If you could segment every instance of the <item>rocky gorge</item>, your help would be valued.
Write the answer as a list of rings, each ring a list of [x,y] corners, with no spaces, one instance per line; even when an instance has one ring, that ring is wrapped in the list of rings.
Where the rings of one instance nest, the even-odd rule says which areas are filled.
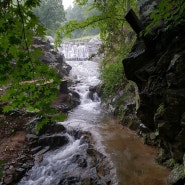
[[[98,151],[94,146],[95,141],[90,132],[77,128],[68,127],[68,122],[67,120],[65,126],[51,122],[46,125],[39,131],[35,128],[39,120],[34,113],[27,112],[23,110],[19,110],[5,115],[1,111],[1,121],[5,124],[1,124],[1,148],[0,157],[3,161],[2,169],[3,173],[0,184],[4,185],[13,184],[63,184],[74,184],[78,183],[87,184],[109,184],[114,183],[110,175],[112,168],[108,159],[103,153]],[[58,94],[56,99],[52,104],[59,112],[68,113],[83,101],[82,106],[86,103],[91,106],[93,112],[94,106],[99,106],[99,99],[94,90],[94,87],[88,85],[84,90],[84,85],[80,86],[79,91],[81,88],[83,92],[74,90],[73,86],[80,84],[80,80],[76,79],[76,82],[73,82],[68,75],[72,67],[65,62],[64,55],[53,50],[52,43],[47,40],[45,41],[41,38],[35,38],[33,48],[41,49],[42,53],[41,59],[43,63],[47,64],[56,69],[57,72],[63,80],[60,85]],[[91,113],[89,118],[91,122],[94,115]],[[85,100],[80,100],[80,96],[84,95]],[[92,76],[97,73],[92,70]],[[45,166],[47,163],[47,169],[45,172]],[[96,63],[92,62],[92,65],[97,65]],[[71,122],[77,122],[74,120],[68,121]],[[92,80],[96,83],[97,79]],[[83,94],[88,93],[87,97]],[[75,119],[79,116],[76,114]],[[89,108],[87,106],[87,114]],[[53,159],[53,163],[49,161]],[[55,162],[57,166],[53,166]],[[81,69],[84,74],[83,67],[82,69]],[[67,87],[72,86],[72,88]]]
[[[68,119],[62,123],[49,123],[39,132],[34,128],[38,121],[34,114],[20,111],[5,115],[1,112],[1,122],[6,123],[8,117],[10,124],[19,117],[19,123],[11,129],[15,137],[18,133],[18,138],[11,138],[9,143],[5,141],[0,154],[1,156],[14,153],[14,160],[7,159],[3,166],[4,177],[1,180],[0,184],[38,185],[43,184],[119,184],[132,184],[136,185],[145,184],[167,184],[164,178],[168,175],[168,170],[157,166],[151,158],[155,156],[155,152],[154,148],[147,147],[139,140],[137,134],[120,125],[113,122],[111,117],[107,117],[103,123],[100,122],[102,114],[100,107],[100,99],[98,96],[96,88],[98,83],[97,63],[89,61],[84,61],[88,55],[81,55],[78,59],[76,51],[88,52],[84,49],[85,43],[77,44],[73,43],[66,46],[70,54],[68,65],[65,61],[64,56],[61,51],[55,52],[50,42],[37,38],[34,43],[33,47],[41,49],[43,54],[41,60],[46,63],[55,68],[58,73],[63,80],[59,88],[57,99],[51,104],[60,112],[68,113]],[[168,33],[158,32],[157,37],[153,32],[149,38],[156,38],[149,41],[152,44],[146,46],[142,38],[138,38],[131,52],[127,58],[123,60],[124,67],[127,78],[135,82],[138,87],[138,90],[132,82],[127,92],[121,91],[110,103],[120,102],[124,116],[122,119],[122,123],[137,131],[144,139],[145,143],[156,145],[161,148],[158,157],[158,161],[171,167],[177,166],[171,173],[168,179],[168,184],[180,184],[184,185],[184,167],[183,162],[184,130],[183,87],[184,89],[183,72],[184,68],[182,63],[183,59],[183,32],[176,28]],[[148,1],[140,2],[140,7],[141,21],[145,27],[148,23],[148,11],[157,5],[158,1],[152,3]],[[119,181],[115,180],[115,170],[111,162],[110,156],[108,156],[99,142],[103,141],[113,160],[118,167]],[[17,141],[19,150],[10,146],[11,141]],[[116,116],[119,111],[119,107],[110,106]],[[1,135],[6,136],[2,131],[7,131],[5,123],[5,127],[1,129]],[[139,101],[133,99],[139,91]],[[69,72],[72,74],[73,82],[69,76]],[[77,59],[76,64],[73,60]],[[70,67],[73,65],[75,70]],[[30,146],[29,151],[27,146]],[[121,98],[125,95],[124,99]]]
[[[143,37],[138,37],[129,55],[122,61],[127,79],[135,82],[138,88],[140,103],[137,111],[137,115],[141,122],[147,128],[141,132],[149,144],[152,139],[154,144],[158,145],[161,148],[158,157],[159,162],[170,166],[171,165],[177,164],[176,168],[172,171],[168,179],[170,184],[176,184],[180,185],[185,183],[184,161],[185,145],[185,129],[184,125],[185,115],[185,80],[184,76],[185,72],[185,42],[184,32],[185,28],[184,25],[173,26],[168,29],[165,29],[165,25],[162,23]],[[159,1],[144,1],[139,0],[139,5],[140,21],[145,28],[151,21],[149,15],[159,2]]]

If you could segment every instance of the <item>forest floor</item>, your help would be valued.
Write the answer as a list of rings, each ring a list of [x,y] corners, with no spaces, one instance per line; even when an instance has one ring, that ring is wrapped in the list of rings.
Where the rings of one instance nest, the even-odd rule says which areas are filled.
[[[33,115],[24,113],[22,112],[13,112],[15,113],[4,114],[0,114],[0,160],[2,160],[4,164],[8,162],[15,161],[15,158],[19,156],[23,151],[27,145],[27,143],[25,139],[26,135],[26,123],[33,118]]]
[[[3,113],[1,104],[0,106],[0,160],[4,161],[4,164],[11,161],[14,161],[16,156],[19,156],[25,148],[26,146],[28,149],[28,144],[26,140],[26,136],[27,132],[26,129],[26,124],[33,119],[35,115],[31,113],[28,113],[24,111],[15,111],[8,113]],[[53,105],[55,107],[59,106],[60,102],[60,99],[66,99],[60,94],[59,94],[55,102],[54,100]]]
[[[33,159],[32,155],[30,151],[29,144],[26,138],[27,131],[26,130],[26,123],[28,123],[34,117],[33,114],[23,112],[19,111],[20,112],[14,112],[7,114],[0,113],[0,162],[3,164],[0,167],[3,174],[1,175],[3,175],[0,179],[0,185],[2,181],[4,185],[5,184],[11,184],[15,181],[19,179],[20,169],[21,171],[22,166],[25,162],[25,160],[29,160],[32,161]],[[17,176],[16,178],[14,177]]]
[[[7,113],[3,113],[2,109],[3,105],[1,103],[0,105],[0,185],[3,184],[7,184],[5,185],[11,184],[21,179],[24,174],[32,166],[34,159],[31,152],[31,146],[29,142],[26,138],[26,135],[29,134],[26,128],[27,128],[27,123],[34,119],[35,115],[35,114],[20,110]],[[57,96],[56,100],[52,103],[52,106],[56,108],[61,105],[60,104],[61,102],[69,98],[59,93]],[[3,175],[1,178],[1,173],[3,170]]]

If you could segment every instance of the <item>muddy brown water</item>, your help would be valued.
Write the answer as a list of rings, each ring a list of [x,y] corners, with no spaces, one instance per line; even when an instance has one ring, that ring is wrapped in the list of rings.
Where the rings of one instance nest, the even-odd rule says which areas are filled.
[[[169,169],[159,165],[155,162],[155,158],[157,153],[157,148],[146,145],[144,145],[142,140],[135,132],[130,130],[126,127],[119,124],[117,120],[110,118],[104,118],[102,121],[102,127],[100,130],[102,137],[102,142],[105,147],[105,151],[109,154],[114,165],[116,169],[117,177],[119,185],[167,185],[166,179],[169,174]]]

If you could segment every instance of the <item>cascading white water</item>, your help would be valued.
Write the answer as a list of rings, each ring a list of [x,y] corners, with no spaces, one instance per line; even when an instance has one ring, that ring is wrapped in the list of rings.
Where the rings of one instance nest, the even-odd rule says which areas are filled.
[[[155,155],[154,149],[142,144],[142,143],[135,134],[119,125],[118,125],[116,120],[106,117],[101,120],[101,116],[102,114],[100,106],[100,99],[96,93],[90,96],[89,87],[97,85],[100,81],[98,78],[99,75],[98,70],[98,63],[90,61],[68,61],[67,63],[72,66],[71,76],[74,80],[75,85],[71,87],[74,91],[78,92],[80,96],[81,104],[69,113],[68,119],[64,122],[60,123],[66,127],[68,131],[65,135],[69,140],[68,144],[56,150],[52,150],[44,154],[42,162],[35,162],[34,166],[18,184],[21,185],[77,185],[84,184],[88,185],[95,184],[104,185],[102,184],[121,185],[147,185],[166,184],[165,182],[164,176],[169,173],[158,167],[156,163],[152,160]],[[86,172],[85,168],[80,168],[78,164],[75,161],[76,157],[83,156],[80,159],[86,158],[88,143],[83,142],[83,135],[81,135],[77,138],[69,132],[76,130],[85,131],[92,134],[93,138],[96,142],[93,147],[108,157],[108,165],[112,160],[116,169],[106,169],[109,170],[113,170],[111,174],[111,183],[93,183],[89,182],[85,183],[78,182],[78,177],[94,177],[94,168],[93,168]],[[111,155],[111,161],[104,150],[104,146],[106,151]],[[67,178],[65,177],[73,177],[67,182],[62,180]],[[101,176],[103,171],[101,167],[99,175]],[[75,56],[70,54],[69,54],[71,56]]]
[[[76,115],[74,117],[70,113],[70,117],[73,117],[76,119],[78,116],[82,115],[84,120],[85,119],[89,119],[90,122],[94,121],[94,122],[98,120],[98,115],[100,115],[100,100],[97,95],[96,93],[92,96],[96,96],[95,100],[90,99],[89,94],[89,89],[91,86],[95,86],[99,84],[100,80],[98,78],[99,75],[98,70],[98,63],[90,61],[68,61],[67,63],[72,66],[71,75],[75,82],[75,86],[71,87],[71,89],[77,92],[80,96],[81,103],[78,107],[78,108],[71,113]],[[85,127],[85,125],[82,125],[83,130]],[[89,126],[88,122],[87,125]]]
[[[100,99],[96,93],[93,94],[93,98],[90,98],[89,93],[90,93],[89,88],[92,86],[97,86],[100,82],[99,78],[98,66],[98,62],[86,61],[66,61],[72,68],[70,73],[75,85],[69,88],[78,93],[80,97],[81,104],[69,113],[67,121],[61,122],[68,130],[77,130],[90,132],[96,142],[94,147],[99,151],[105,155],[104,149],[100,142],[101,138],[97,130],[98,130],[101,114],[100,103]],[[73,136],[68,135],[70,141],[68,145],[56,150],[47,152],[43,156],[43,160],[40,164],[36,162],[34,166],[30,171],[19,183],[19,185],[55,185],[60,184],[61,179],[65,177],[67,173],[68,174],[73,174],[73,176],[80,176],[87,175],[87,173],[82,173],[77,164],[73,163],[74,156],[79,155],[86,155],[86,151],[88,146],[87,143],[81,143],[83,136],[78,139],[71,138]]]
[[[61,48],[60,47],[60,51],[64,54],[66,60],[87,60],[87,59],[89,56],[89,52],[88,47],[83,43],[84,44],[80,43],[73,44],[75,43],[70,44],[70,43],[68,44],[63,44]]]

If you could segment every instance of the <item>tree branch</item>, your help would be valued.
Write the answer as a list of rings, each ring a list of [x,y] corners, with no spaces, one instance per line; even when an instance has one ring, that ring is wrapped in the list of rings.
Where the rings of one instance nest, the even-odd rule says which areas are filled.
[[[17,2],[19,13],[21,19],[22,25],[23,38],[26,45],[26,48],[28,55],[29,60],[31,61],[32,69],[34,69],[34,67],[31,57],[28,45],[26,36],[25,25],[23,16],[20,5],[19,0],[17,0]],[[32,71],[33,79],[35,79],[34,70]]]

